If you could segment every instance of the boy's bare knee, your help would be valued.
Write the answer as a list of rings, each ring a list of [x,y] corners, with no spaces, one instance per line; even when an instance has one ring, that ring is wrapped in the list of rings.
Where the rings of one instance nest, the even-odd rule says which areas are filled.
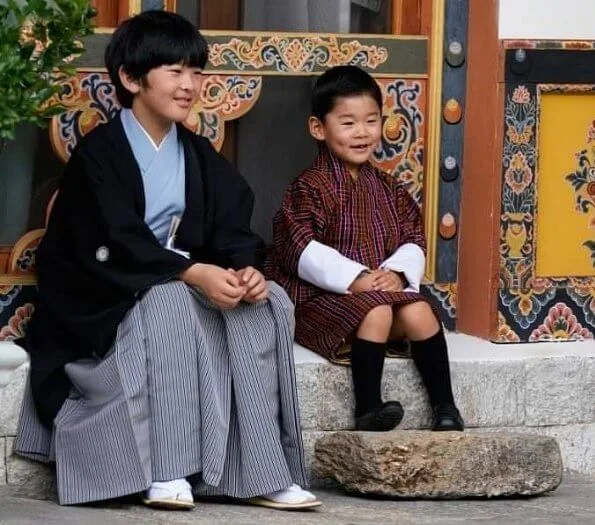
[[[428,317],[435,317],[432,309],[428,303],[424,301],[416,301],[418,302],[409,303],[402,306],[398,309],[397,314],[400,318],[407,318],[418,319]]]
[[[430,337],[441,327],[430,305],[424,301],[420,301],[404,305],[398,309],[395,315],[406,336],[416,339]]]
[[[369,311],[363,319],[362,323],[370,323],[375,324],[386,325],[390,326],[392,323],[393,313],[391,305],[382,305],[376,307]]]
[[[393,315],[392,306],[388,305],[382,305],[374,308],[368,312],[360,324],[357,331],[357,336],[364,339],[381,342],[386,341],[390,332],[393,320]]]

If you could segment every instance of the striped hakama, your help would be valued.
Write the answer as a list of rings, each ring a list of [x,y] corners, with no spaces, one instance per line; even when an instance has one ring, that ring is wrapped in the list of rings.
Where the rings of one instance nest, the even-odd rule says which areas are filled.
[[[274,248],[267,262],[266,274],[285,288],[296,307],[296,341],[335,363],[350,364],[350,347],[346,345],[365,316],[374,308],[381,305],[391,305],[395,307],[427,299],[415,291],[391,292],[372,291],[353,294],[343,294],[326,291],[301,278],[298,273],[300,257],[311,242],[316,241],[339,252],[344,257],[375,270],[401,246],[413,244],[425,251],[423,223],[419,208],[397,178],[383,173],[368,163],[364,164],[357,179],[352,178],[344,163],[323,146],[312,167],[304,171],[290,186],[274,219]]]
[[[28,388],[14,450],[20,455],[43,461],[55,461],[60,504],[74,504],[113,498],[146,490],[153,481],[163,481],[200,474],[200,493],[246,498],[286,488],[293,483],[306,484],[292,351],[293,307],[284,291],[271,282],[269,300],[259,304],[242,304],[231,310],[219,310],[203,296],[178,280],[153,287],[129,312],[119,327],[116,340],[104,360],[82,360],[65,366],[74,388],[55,420],[53,433],[41,425],[35,412]]]

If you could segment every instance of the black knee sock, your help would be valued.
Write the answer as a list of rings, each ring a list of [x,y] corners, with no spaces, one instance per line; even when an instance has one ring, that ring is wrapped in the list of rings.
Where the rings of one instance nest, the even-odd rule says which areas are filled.
[[[421,376],[423,382],[428,392],[432,407],[438,404],[454,404],[450,375],[447,346],[443,330],[441,328],[436,334],[426,340],[418,341],[411,341],[411,351],[414,362]]]
[[[352,343],[351,348],[351,364],[356,406],[355,416],[358,417],[375,409],[382,404],[381,391],[381,382],[384,362],[387,345],[384,343],[379,343],[361,339],[355,338]]]

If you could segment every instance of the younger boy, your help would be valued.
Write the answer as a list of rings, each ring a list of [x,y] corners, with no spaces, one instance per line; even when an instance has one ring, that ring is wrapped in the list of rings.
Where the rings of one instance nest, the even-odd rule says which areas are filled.
[[[464,424],[453,400],[446,343],[441,325],[432,309],[419,292],[425,264],[425,241],[418,206],[395,178],[384,174],[369,163],[381,137],[382,119],[382,94],[376,82],[365,72],[354,66],[341,66],[329,70],[318,79],[313,92],[309,132],[320,144],[320,152],[312,167],[304,171],[291,185],[274,220],[274,249],[268,263],[268,275],[284,287],[296,305],[296,341],[336,363],[345,341],[351,341],[351,362],[356,404],[355,413],[357,430],[383,431],[393,429],[402,419],[403,409],[397,400],[383,403],[380,392],[383,365],[388,342],[406,338],[410,341],[413,359],[427,389],[433,411],[433,430],[463,430]]]

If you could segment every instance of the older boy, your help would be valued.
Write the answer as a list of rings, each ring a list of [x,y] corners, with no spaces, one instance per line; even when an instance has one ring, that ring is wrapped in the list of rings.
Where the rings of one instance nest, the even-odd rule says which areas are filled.
[[[174,13],[147,11],[123,23],[115,32],[106,51],[106,65],[123,109],[112,121],[95,129],[79,142],[69,161],[45,236],[38,251],[39,299],[28,333],[27,345],[31,356],[31,396],[26,399],[15,449],[22,455],[56,463],[60,504],[75,504],[143,492],[146,505],[180,510],[195,507],[188,476],[199,475],[202,493],[231,496],[275,508],[309,508],[320,504],[313,495],[298,486],[306,482],[292,357],[291,304],[280,287],[266,282],[258,269],[262,242],[249,228],[254,196],[246,183],[204,138],[196,136],[181,125],[198,98],[202,71],[207,59],[207,43],[190,23]]]

